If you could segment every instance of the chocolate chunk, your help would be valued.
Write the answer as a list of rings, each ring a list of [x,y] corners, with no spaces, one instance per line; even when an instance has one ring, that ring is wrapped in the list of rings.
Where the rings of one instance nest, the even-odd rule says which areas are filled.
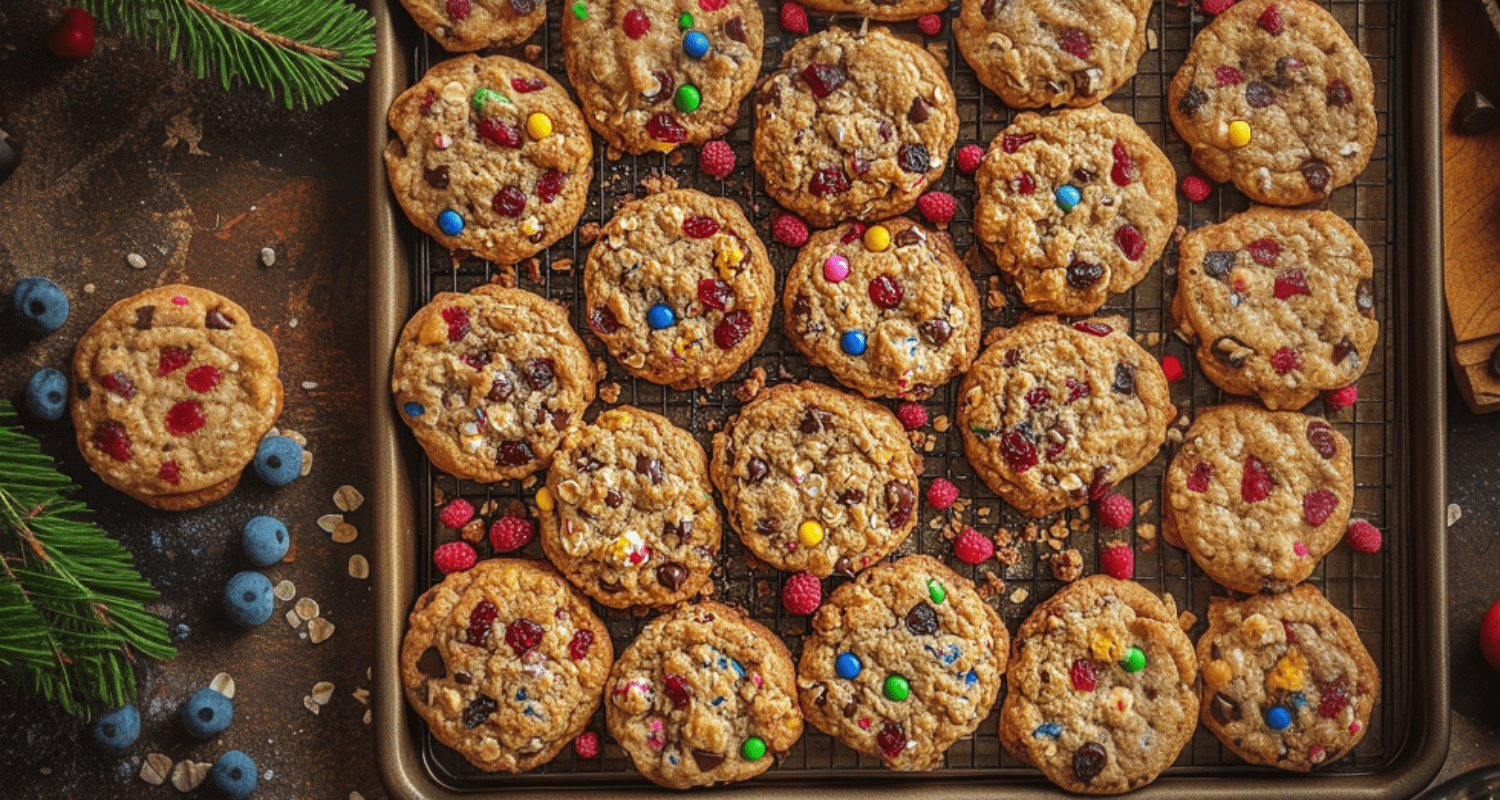
[[[216,308],[206,314],[205,321],[206,326],[211,329],[222,330],[229,330],[235,326],[235,321]]]
[[[1309,422],[1306,431],[1306,439],[1323,458],[1330,459],[1337,455],[1338,445],[1334,430],[1329,424],[1321,420],[1314,419]]]
[[[1089,783],[1102,772],[1108,762],[1108,754],[1101,744],[1090,742],[1083,745],[1076,750],[1073,757],[1073,770],[1078,779],[1085,784]]]
[[[471,673],[460,671],[454,674],[454,678],[457,683],[463,685],[472,685],[473,677]]]
[[[1074,179],[1079,183],[1090,183],[1097,179],[1097,172],[1080,167],[1074,170],[1073,175]]]
[[[607,580],[601,580],[600,587],[605,593],[611,594],[615,594],[623,591],[623,587],[619,582],[605,579]]]
[[[499,443],[496,449],[496,465],[501,466],[523,466],[535,460],[535,455],[528,442],[516,440]]]
[[[612,488],[607,491],[605,498],[605,504],[611,508],[619,508],[623,503],[623,495],[617,490]]]
[[[671,98],[675,87],[675,80],[671,74],[665,71],[652,71],[652,77],[659,83],[656,92],[642,94],[643,99],[652,104]]]
[[[1179,102],[1179,112],[1191,118],[1200,107],[1207,103],[1209,99],[1207,93],[1199,87],[1193,85],[1184,95]]]
[[[907,628],[913,635],[922,636],[931,635],[937,632],[939,628],[939,622],[934,608],[927,602],[923,601],[912,607],[905,616],[905,624]]]
[[[925,122],[930,116],[933,107],[931,103],[920,95],[916,95],[913,99],[907,115],[908,120],[916,125]]]
[[[1484,133],[1500,125],[1500,111],[1483,93],[1476,89],[1471,89],[1462,96],[1455,109],[1453,120],[1454,127],[1459,133],[1471,135]]]
[[[1253,108],[1264,108],[1275,104],[1277,97],[1273,89],[1266,83],[1255,79],[1246,84],[1245,94],[1248,105]]]
[[[463,716],[463,724],[466,729],[472,729],[484,723],[497,708],[497,702],[491,698],[480,695],[467,706]]]
[[[709,772],[721,766],[725,760],[725,754],[721,753],[714,753],[698,749],[693,749],[691,753],[700,771],[705,772]]]
[[[952,325],[944,319],[931,319],[920,324],[919,331],[923,338],[930,344],[937,347],[942,347],[952,336]]]
[[[865,492],[857,488],[849,488],[840,493],[835,501],[847,507],[863,501],[865,498]]]
[[[816,407],[809,407],[799,425],[800,431],[806,435],[823,431],[831,427],[832,419],[832,413]]]
[[[926,238],[925,234],[920,227],[912,226],[903,229],[894,235],[893,240],[896,247],[903,247],[920,244],[924,242]]]
[[[586,455],[575,458],[574,465],[580,472],[587,473],[591,473],[597,471],[603,467],[602,462]]]
[[[525,17],[535,11],[540,4],[540,0],[510,0],[510,4],[513,10],[518,14]]]
[[[153,326],[153,319],[157,308],[153,305],[139,307],[135,310],[136,316],[136,320],[134,324],[135,329],[143,331],[150,330]]]
[[[886,501],[891,510],[887,518],[887,525],[895,531],[905,527],[911,520],[915,502],[915,493],[904,481],[892,480],[885,486]]]
[[[567,430],[571,412],[564,410],[552,410],[550,413],[550,421],[555,431],[562,432]]]
[[[853,718],[857,712],[858,708],[858,703],[852,700],[843,707],[843,714],[846,719]]]
[[[1239,703],[1222,692],[1216,692],[1210,700],[1210,712],[1213,718],[1222,725],[1228,725],[1242,718],[1242,711]]]
[[[656,577],[659,584],[675,591],[685,582],[688,576],[688,570],[681,565],[674,562],[667,562],[657,568]]]
[[[852,560],[846,556],[842,556],[835,562],[834,569],[834,573],[846,576],[850,578],[854,578],[855,574]]]
[[[1077,95],[1088,99],[1097,95],[1098,89],[1095,85],[1096,77],[1102,76],[1102,72],[1096,68],[1074,71],[1073,78]]]
[[[440,190],[448,188],[450,180],[450,169],[448,165],[441,165],[434,169],[423,169],[423,176],[426,183],[432,187]]]
[[[1217,279],[1222,279],[1228,275],[1234,266],[1236,255],[1234,251],[1211,251],[1205,255],[1203,263],[1206,274]]]
[[[440,679],[446,676],[447,672],[445,663],[438,649],[434,647],[429,647],[424,652],[417,664],[419,671],[431,678]]]
[[[1375,315],[1375,305],[1372,282],[1368,279],[1363,279],[1357,284],[1356,295],[1356,307],[1363,316],[1373,319]]]
[[[778,108],[781,106],[781,95],[780,84],[775,82],[767,82],[763,89],[757,93],[756,100],[756,105],[762,105],[771,104]]]
[[[86,381],[78,381],[75,386],[76,393],[80,400],[86,401],[90,398],[92,391]]]
[[[747,460],[747,480],[752,483],[757,483],[764,479],[769,473],[769,466],[767,462],[758,457],[752,456]]]
[[[635,469],[638,473],[646,475],[649,478],[652,485],[659,485],[662,481],[664,477],[662,464],[660,460],[643,455],[638,455],[636,460]]]

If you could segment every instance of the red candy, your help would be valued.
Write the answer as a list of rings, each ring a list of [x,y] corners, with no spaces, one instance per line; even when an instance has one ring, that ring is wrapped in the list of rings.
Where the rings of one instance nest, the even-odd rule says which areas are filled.
[[[492,117],[481,120],[477,125],[476,131],[480,137],[501,146],[514,149],[521,147],[523,143],[519,127]]]
[[[1198,175],[1190,174],[1183,179],[1181,186],[1184,195],[1194,202],[1201,202],[1207,199],[1212,191],[1212,184]]]
[[[1480,628],[1480,641],[1481,649],[1486,659],[1494,669],[1500,670],[1500,602],[1496,602],[1486,614]]]
[[[800,34],[806,34],[809,29],[807,12],[803,7],[795,3],[788,2],[783,4],[780,9],[780,25],[784,31]]]
[[[1266,498],[1269,494],[1274,484],[1263,462],[1257,456],[1249,456],[1244,468],[1241,487],[1242,497],[1245,502],[1257,502]]]
[[[687,236],[694,239],[705,239],[711,237],[720,230],[719,224],[711,218],[706,216],[694,216],[686,219],[682,224],[682,229]]]
[[[439,515],[439,521],[443,526],[455,529],[460,528],[473,518],[475,511],[472,505],[466,500],[460,498],[453,501],[443,508]]]
[[[807,242],[809,235],[809,230],[807,224],[797,216],[783,211],[775,217],[772,227],[772,234],[775,239],[782,244],[791,247],[799,247]]]
[[[699,157],[699,166],[702,171],[712,177],[722,180],[732,172],[736,164],[736,156],[731,146],[723,140],[713,140],[706,143],[700,148]]]
[[[441,571],[446,574],[470,569],[477,561],[477,556],[474,550],[468,543],[461,541],[454,541],[439,546],[434,552],[434,562]]]
[[[177,436],[184,436],[192,433],[201,428],[205,423],[202,406],[197,401],[183,401],[174,405],[167,414],[166,421],[169,432]]]
[[[928,422],[928,414],[924,407],[915,403],[908,402],[903,404],[898,408],[897,415],[903,426],[907,431],[919,429]]]
[[[927,219],[937,225],[946,225],[953,218],[956,208],[956,202],[952,195],[941,191],[931,191],[922,195],[917,202],[918,208]]]
[[[1100,555],[1100,563],[1106,574],[1116,579],[1127,580],[1133,578],[1134,558],[1133,549],[1126,545],[1121,544],[1105,548]]]
[[[958,169],[966,173],[972,173],[978,170],[984,157],[984,150],[978,144],[968,144],[959,149],[957,156]]]
[[[1119,493],[1113,493],[1105,496],[1099,500],[1099,519],[1101,524],[1107,528],[1118,529],[1127,527],[1133,519],[1134,507],[1129,499]]]
[[[1325,407],[1330,411],[1337,411],[1356,403],[1358,399],[1358,387],[1355,383],[1347,386],[1324,393],[1323,400]]]
[[[80,59],[91,55],[95,45],[95,20],[85,9],[75,8],[68,8],[63,11],[61,22],[45,36],[45,44],[52,53],[64,59]]]
[[[635,41],[646,35],[650,27],[650,21],[640,9],[631,9],[625,15],[622,21],[622,26],[627,36]]]
[[[918,18],[918,25],[920,30],[925,34],[929,36],[934,36],[940,33],[942,29],[942,19],[938,14],[930,13],[925,14]]]
[[[959,495],[959,490],[954,484],[943,478],[937,478],[930,483],[926,493],[926,499],[929,505],[938,510],[945,510],[951,507]]]
[[[994,553],[995,547],[993,541],[972,528],[965,528],[955,540],[954,547],[955,555],[962,561],[969,564],[979,564],[988,560]]]
[[[494,522],[489,531],[489,536],[492,547],[498,552],[510,552],[521,548],[530,542],[534,534],[534,527],[529,520],[516,517],[502,517]]]
[[[1350,545],[1355,551],[1366,553],[1374,553],[1380,550],[1382,543],[1382,535],[1378,528],[1367,521],[1361,519],[1351,520],[1346,535]]]
[[[185,377],[185,383],[193,390],[200,393],[208,392],[218,385],[221,379],[221,375],[217,368],[211,365],[205,365],[190,370]]]
[[[472,9],[470,0],[447,0],[445,7],[446,12],[450,19],[457,21],[461,21],[466,19],[471,15]]]
[[[1168,355],[1161,358],[1161,365],[1165,376],[1169,382],[1175,382],[1184,378],[1185,373],[1180,361],[1174,356]]]
[[[821,584],[818,578],[810,573],[802,572],[787,578],[782,594],[783,605],[790,614],[807,615],[816,611],[821,604]]]
[[[1069,674],[1072,684],[1077,691],[1093,692],[1097,685],[1097,675],[1095,667],[1091,660],[1079,659],[1072,663]]]
[[[1325,489],[1317,489],[1303,496],[1303,512],[1305,521],[1313,527],[1322,526],[1337,508],[1339,502],[1337,497],[1332,491]]]
[[[579,758],[590,759],[598,757],[600,749],[598,735],[592,731],[581,734],[574,741],[575,750]]]
[[[654,139],[665,143],[676,144],[685,141],[687,136],[687,130],[669,114],[663,111],[652,116],[647,125],[647,132]]]

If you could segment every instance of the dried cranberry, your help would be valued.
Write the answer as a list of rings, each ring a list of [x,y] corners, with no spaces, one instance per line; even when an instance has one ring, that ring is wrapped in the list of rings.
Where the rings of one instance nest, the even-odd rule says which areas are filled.
[[[1026,392],[1025,399],[1030,408],[1045,408],[1051,400],[1051,392],[1044,387],[1037,386]]]
[[[555,362],[551,359],[534,358],[527,361],[522,374],[529,386],[534,390],[540,391],[551,385],[555,377]]]
[[[169,346],[165,346],[160,349],[159,361],[157,371],[157,376],[164,376],[186,365],[191,360],[191,353],[185,349]]]
[[[131,446],[132,442],[123,425],[113,421],[108,421],[99,426],[94,433],[91,440],[94,446],[118,462],[129,462],[132,458]]]
[[[1023,145],[1035,139],[1037,135],[1030,133],[1023,134],[1005,134],[1002,140],[1002,150],[1006,153],[1014,153]]]
[[[863,223],[857,222],[853,222],[850,227],[840,238],[841,244],[848,244],[861,239],[866,231],[866,227]]]
[[[1216,68],[1215,73],[1215,77],[1219,86],[1237,85],[1245,80],[1243,73],[1235,67],[1224,65]]]
[[[195,401],[182,401],[175,404],[167,413],[166,422],[169,432],[177,436],[185,436],[201,428],[205,423],[202,405]]]
[[[1309,159],[1299,167],[1309,188],[1317,192],[1322,192],[1327,189],[1332,177],[1330,169],[1326,163],[1317,159]]]
[[[1030,173],[1022,173],[1019,177],[1013,180],[1012,184],[1013,188],[1018,194],[1029,195],[1034,193],[1036,186],[1034,178]]]
[[[1049,444],[1044,451],[1043,458],[1049,463],[1055,462],[1058,456],[1062,454],[1066,448],[1066,443],[1060,443],[1056,444]]]
[[[1307,524],[1315,528],[1321,526],[1333,513],[1337,509],[1339,502],[1337,495],[1327,489],[1318,489],[1303,496],[1303,515]]]
[[[1198,462],[1195,466],[1193,472],[1186,481],[1187,488],[1191,491],[1199,493],[1206,491],[1214,472],[1213,464],[1206,462]]]
[[[1265,30],[1273,35],[1280,35],[1284,30],[1285,24],[1283,19],[1276,4],[1271,4],[1264,9],[1257,19],[1258,24]]]
[[[1258,502],[1268,497],[1274,483],[1264,463],[1257,456],[1249,456],[1245,464],[1242,477],[1241,493],[1244,501],[1248,503]]]
[[[1112,388],[1113,392],[1124,394],[1128,396],[1135,396],[1135,368],[1125,364],[1117,364]]]
[[[871,162],[856,152],[849,155],[849,165],[852,172],[858,176],[863,176],[868,174],[872,166]]]
[[[1322,688],[1322,693],[1319,704],[1318,712],[1321,717],[1328,719],[1332,719],[1336,717],[1351,704],[1351,699],[1344,683],[1341,679],[1336,684]]]
[[[889,760],[895,759],[906,749],[907,738],[901,723],[886,721],[882,726],[876,737],[878,747],[883,757]]]
[[[432,91],[428,91],[420,105],[419,112],[422,116],[431,116],[431,110],[437,99],[437,94]]]
[[[1313,420],[1308,424],[1306,435],[1308,441],[1323,459],[1332,459],[1338,450],[1337,438],[1331,426],[1320,420]]]
[[[850,180],[839,168],[829,168],[818,171],[810,181],[809,190],[814,196],[820,197],[843,194],[851,188]]]
[[[490,389],[486,395],[486,400],[490,402],[503,402],[510,398],[514,391],[514,385],[508,378],[503,375],[496,375],[493,381]]]
[[[1018,348],[1011,348],[1006,351],[1004,358],[1004,365],[1007,367],[1013,367],[1018,366],[1021,362],[1021,355]]]
[[[661,112],[652,116],[647,125],[647,132],[654,139],[661,142],[674,144],[684,142],[687,137],[687,130],[681,125],[668,113]]]
[[[1270,86],[1264,82],[1256,80],[1249,83],[1246,87],[1245,93],[1248,105],[1253,108],[1264,108],[1275,104],[1277,98],[1276,94]]]
[[[1060,49],[1080,59],[1088,59],[1093,51],[1088,34],[1080,28],[1073,28],[1064,32],[1057,43]]]
[[[1189,88],[1179,102],[1178,107],[1181,113],[1191,118],[1201,106],[1207,103],[1209,99],[1207,93],[1201,88],[1194,86]]]
[[[700,281],[697,286],[697,297],[706,307],[722,311],[726,309],[728,301],[734,298],[734,289],[725,281],[717,279],[707,278]]]
[[[1274,294],[1277,299],[1284,300],[1296,295],[1311,295],[1304,271],[1298,267],[1287,271],[1277,276],[1274,283]]]
[[[566,174],[556,169],[550,169],[538,180],[535,190],[538,197],[544,203],[551,203],[561,191],[567,178]]]
[[[484,723],[497,709],[497,703],[494,699],[481,695],[470,702],[464,711],[463,724],[466,729],[472,729]]]
[[[1086,382],[1080,382],[1070,377],[1066,379],[1066,386],[1068,390],[1068,395],[1066,403],[1069,404],[1081,398],[1089,396],[1091,391],[1090,385]]]
[[[1277,350],[1270,359],[1271,364],[1278,374],[1283,375],[1295,369],[1301,369],[1303,365],[1298,351],[1284,347]]]
[[[189,371],[185,377],[185,382],[190,388],[199,393],[208,392],[218,385],[221,379],[221,375],[218,369],[211,365],[204,365]]]
[[[1112,331],[1112,327],[1104,323],[1093,321],[1085,321],[1074,323],[1072,327],[1075,329],[1095,336],[1102,337],[1109,335]]]
[[[694,239],[706,239],[718,232],[720,228],[719,224],[711,218],[706,216],[694,216],[686,219],[682,224],[682,229],[687,236]]]
[[[514,149],[522,146],[521,132],[519,127],[505,122],[496,118],[487,118],[480,121],[477,126],[478,135],[482,138],[501,146]]]
[[[541,625],[528,619],[522,617],[514,620],[507,626],[505,637],[505,643],[519,654],[523,653],[539,643],[545,631]]]
[[[721,349],[728,350],[740,343],[749,332],[752,326],[752,318],[748,310],[738,309],[725,315],[724,319],[719,322],[714,331],[714,339],[717,346]]]
[[[883,274],[869,282],[868,293],[873,303],[881,309],[890,310],[896,308],[902,301],[904,294],[903,288],[899,280],[890,274]]]
[[[899,148],[897,156],[898,166],[904,171],[915,174],[926,173],[931,167],[931,163],[929,153],[925,145],[920,143],[905,143]]]
[[[467,643],[474,646],[483,646],[487,640],[498,612],[496,607],[488,601],[481,601],[471,611],[467,633]]]
[[[453,306],[445,308],[441,311],[441,316],[448,326],[448,338],[450,342],[455,342],[464,338],[472,330],[467,310],[461,307]]]
[[[488,352],[471,352],[462,354],[459,357],[462,362],[474,370],[479,371],[491,361],[494,356]]]
[[[540,90],[545,88],[545,82],[540,79],[525,79],[518,77],[513,77],[510,82],[514,90],[519,93],[528,93]]]
[[[523,441],[507,441],[499,444],[496,449],[496,465],[501,466],[523,466],[535,460],[534,452],[528,443]]]
[[[105,375],[100,378],[100,385],[108,391],[126,400],[133,398],[139,392],[136,386],[123,372],[117,371]]]
[[[1071,664],[1069,674],[1074,689],[1083,692],[1093,692],[1097,686],[1097,674],[1096,669],[1092,661],[1085,659],[1076,659]]]
[[[1281,251],[1279,243],[1273,239],[1263,238],[1249,243],[1246,248],[1255,262],[1267,266],[1275,266]]]
[[[1114,162],[1111,173],[1111,178],[1116,185],[1126,186],[1139,177],[1139,170],[1132,157],[1126,149],[1122,142],[1117,141],[1113,146],[1112,151]]]
[[[747,42],[744,24],[742,17],[736,16],[727,21],[723,27],[726,34],[733,40],[743,43]]]
[[[1335,79],[1326,86],[1326,102],[1329,107],[1340,108],[1348,105],[1353,102],[1352,92],[1348,84],[1339,79]]]
[[[514,218],[519,217],[523,210],[527,199],[525,194],[519,189],[515,187],[505,187],[495,194],[492,200],[492,210],[501,217]]]
[[[1133,261],[1139,261],[1144,253],[1146,242],[1137,228],[1127,223],[1116,230],[1115,241],[1127,259]]]
[[[180,465],[175,461],[167,461],[161,465],[158,471],[158,478],[171,485],[178,485],[180,482]]]
[[[643,99],[649,103],[654,104],[672,98],[675,85],[675,78],[668,72],[659,70],[651,72],[652,78],[658,83],[654,91],[642,93]]]
[[[596,332],[602,335],[611,335],[618,331],[620,325],[616,316],[611,309],[605,306],[598,306],[591,310],[589,316],[589,324]]]
[[[684,677],[676,673],[669,673],[663,676],[665,694],[672,700],[674,709],[686,709],[691,698],[691,690]]]
[[[828,96],[846,82],[847,76],[840,66],[820,63],[811,63],[801,73],[804,80],[815,97],[823,98]]]
[[[1023,473],[1038,464],[1037,448],[1031,437],[1018,428],[1012,428],[1004,433],[1001,437],[1000,445],[1002,454],[1009,466],[1017,473]]]
[[[1108,753],[1100,743],[1088,742],[1078,748],[1073,754],[1072,767],[1076,777],[1083,783],[1087,785],[1103,771],[1108,762]]]
[[[457,21],[462,21],[466,19],[471,15],[472,9],[470,0],[447,0],[445,7],[446,12],[450,19]]]

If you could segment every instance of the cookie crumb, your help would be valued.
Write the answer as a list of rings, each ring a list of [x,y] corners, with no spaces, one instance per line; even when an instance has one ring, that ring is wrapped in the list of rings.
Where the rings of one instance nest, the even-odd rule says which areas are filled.
[[[579,227],[577,232],[580,243],[587,244],[591,244],[597,240],[599,234],[600,226],[598,222],[588,222]]]
[[[1156,526],[1151,523],[1137,523],[1136,532],[1138,537],[1145,540],[1150,541],[1156,539],[1157,530]]]
[[[1059,518],[1048,528],[1048,534],[1050,538],[1062,540],[1067,538],[1070,533],[1066,520]]]
[[[522,488],[529,489],[535,485],[538,480],[534,474],[528,476],[521,481]]]
[[[527,44],[524,49],[524,56],[527,61],[533,63],[537,62],[540,58],[542,54],[542,46],[535,44]]]
[[[751,571],[758,572],[769,572],[771,567],[748,550],[742,554],[744,562]]]
[[[680,166],[685,159],[682,150],[679,148],[671,151],[667,158],[669,165],[674,166]]]
[[[1446,517],[1446,524],[1450,527],[1462,518],[1462,512],[1460,506],[1455,503],[1450,503],[1447,508]]]
[[[1083,560],[1080,553],[1075,549],[1070,549],[1051,556],[1051,566],[1054,577],[1058,580],[1070,583],[1081,577]]]
[[[1148,499],[1143,501],[1138,505],[1137,512],[1139,516],[1145,515],[1154,505],[1154,499]]]
[[[1004,310],[1008,302],[1006,297],[1000,286],[1000,277],[991,275],[988,280],[988,289],[986,297],[986,306],[992,310],[997,311]]]
[[[1158,545],[1156,539],[1149,539],[1140,544],[1140,549],[1141,553],[1146,554],[1154,553],[1157,549]]]
[[[476,517],[465,524],[460,531],[460,535],[463,540],[471,543],[478,543],[484,538],[485,532],[485,522],[482,518]]]
[[[1179,625],[1184,632],[1188,631],[1196,624],[1197,618],[1190,610],[1183,610],[1180,614],[1178,618]]]
[[[766,370],[761,367],[754,367],[750,373],[750,377],[734,390],[734,396],[742,403],[747,403],[754,399],[766,385]]]
[[[917,430],[915,431],[909,431],[907,434],[912,447],[921,449],[927,441],[927,436],[925,432]]]
[[[984,572],[983,584],[976,587],[977,591],[981,598],[987,599],[1003,594],[1006,589],[1005,583],[994,572]]]
[[[533,256],[528,258],[523,262],[528,280],[533,283],[540,283],[542,280],[540,270],[540,260]]]
[[[1027,523],[1022,534],[1022,540],[1028,543],[1032,543],[1038,541],[1038,529],[1035,523]]]
[[[945,432],[951,428],[951,421],[947,415],[940,415],[933,420],[932,424],[935,431],[940,432]]]
[[[677,180],[670,175],[666,175],[652,170],[641,182],[645,195],[650,196],[662,192],[676,189],[678,185]]]
[[[490,283],[499,285],[504,288],[516,288],[517,282],[516,272],[514,265],[499,265],[497,270],[490,278]]]
[[[606,158],[611,161],[619,161],[623,154],[621,150],[611,145],[606,148]]]
[[[1016,565],[1021,559],[1021,554],[1018,548],[1014,544],[996,548],[995,559],[1007,567]]]
[[[1024,602],[1029,596],[1029,592],[1024,586],[1015,590],[1010,596],[1011,602],[1018,604]]]
[[[1147,27],[1147,44],[1149,50],[1157,50],[1159,47],[1159,40],[1154,28]]]
[[[569,258],[560,258],[552,261],[550,267],[552,271],[557,272],[571,273],[574,268],[574,260]]]
[[[617,382],[610,382],[599,387],[598,392],[599,398],[605,402],[611,404],[618,403],[621,391],[621,385]]]
[[[774,592],[768,580],[761,579],[756,585],[756,594],[758,598],[763,598],[771,596]]]

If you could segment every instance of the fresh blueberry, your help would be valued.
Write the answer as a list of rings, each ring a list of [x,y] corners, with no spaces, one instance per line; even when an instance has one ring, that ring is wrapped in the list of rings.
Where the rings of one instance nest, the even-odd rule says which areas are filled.
[[[62,289],[52,281],[39,277],[29,277],[21,280],[16,286],[13,296],[13,307],[22,326],[38,335],[54,332],[65,323],[69,314],[69,301]]]
[[[46,421],[55,421],[61,418],[66,410],[66,404],[68,392],[68,380],[59,370],[52,368],[43,368],[34,373],[28,384],[25,399],[28,410],[34,415]]]
[[[228,696],[207,687],[195,693],[182,707],[180,715],[187,732],[196,739],[209,740],[224,732],[231,724],[233,717],[233,707]]]
[[[218,791],[234,800],[245,798],[255,790],[257,782],[257,766],[249,756],[238,750],[231,750],[220,756],[210,771],[209,780]]]
[[[140,714],[134,705],[126,705],[100,717],[93,730],[94,741],[101,747],[107,750],[118,751],[125,749],[135,742],[140,732]]]
[[[254,461],[254,469],[261,480],[274,487],[286,486],[300,476],[302,461],[302,448],[296,441],[287,437],[275,436],[264,438],[260,443]]]
[[[243,530],[243,547],[249,560],[257,566],[268,566],[282,560],[288,552],[290,541],[288,530],[280,520],[269,516],[257,516],[248,522]]]
[[[270,580],[265,576],[257,572],[246,571],[236,574],[227,584],[224,593],[224,600],[227,613],[234,622],[242,627],[249,628],[263,624],[270,618],[275,604]]]

